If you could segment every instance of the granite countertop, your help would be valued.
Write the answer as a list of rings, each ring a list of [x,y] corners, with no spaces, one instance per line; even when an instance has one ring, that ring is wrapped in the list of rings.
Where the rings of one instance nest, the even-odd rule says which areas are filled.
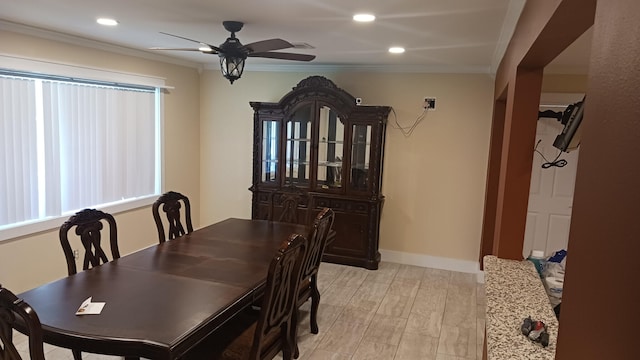
[[[486,314],[486,341],[488,360],[535,359],[554,359],[556,350],[558,327],[558,321],[553,311],[543,284],[533,264],[528,261],[521,261],[500,259],[495,256],[489,255],[484,257],[485,286],[487,303]],[[550,337],[549,346],[545,348],[539,343],[534,342],[522,335],[521,326],[524,318],[529,316],[535,320],[542,320],[546,325]]]

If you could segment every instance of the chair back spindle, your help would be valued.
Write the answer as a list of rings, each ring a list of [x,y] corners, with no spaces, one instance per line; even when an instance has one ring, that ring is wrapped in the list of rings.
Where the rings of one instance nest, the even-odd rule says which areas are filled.
[[[280,222],[297,223],[298,221],[297,213],[300,199],[296,194],[291,195],[284,195],[282,202],[282,212],[277,220]]]
[[[302,279],[308,278],[317,273],[319,267],[321,263],[328,236],[333,224],[335,214],[331,208],[324,208],[315,219],[308,237],[308,247],[301,274]]]
[[[117,260],[120,256],[117,241],[117,229],[115,221],[112,215],[96,209],[84,209],[71,217],[62,225],[59,231],[59,237],[67,263],[68,269],[68,274],[72,275],[77,273],[75,258],[69,239],[69,231],[75,226],[75,233],[79,238],[84,248],[83,271],[110,261],[102,247],[101,240],[101,232],[104,227],[103,221],[107,223],[109,227],[109,242],[112,258]]]
[[[182,194],[173,191],[169,191],[158,198],[154,203],[152,207],[152,211],[158,232],[159,242],[162,243],[167,240],[171,240],[189,233],[193,232],[189,199]],[[165,214],[168,224],[168,233],[166,234],[160,214],[160,207]],[[186,232],[181,219],[181,212],[182,204],[184,204],[184,218],[186,226]]]
[[[281,346],[284,354],[292,354],[295,340],[291,338],[293,324],[292,319],[292,313],[295,309],[299,285],[298,281],[307,242],[303,235],[292,234],[281,246],[269,267],[264,296],[260,316],[257,323],[250,359],[261,359],[264,352],[272,352],[271,349],[263,349],[264,341],[272,332],[278,332],[282,342]]]
[[[310,324],[311,332],[315,334],[319,332],[317,321],[317,315],[320,299],[320,293],[317,286],[317,276],[328,238],[329,233],[333,225],[335,214],[333,210],[329,208],[324,208],[316,217],[314,221],[308,237],[308,247],[302,267],[299,293],[297,307],[302,306],[310,297],[312,301],[310,317]],[[297,319],[297,309],[293,316]]]

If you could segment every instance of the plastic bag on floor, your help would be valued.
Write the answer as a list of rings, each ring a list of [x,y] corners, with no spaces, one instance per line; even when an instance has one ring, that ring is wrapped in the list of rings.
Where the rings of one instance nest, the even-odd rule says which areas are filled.
[[[564,278],[565,271],[564,266],[560,263],[555,262],[551,262],[547,261],[545,265],[543,271],[543,278],[549,277]]]

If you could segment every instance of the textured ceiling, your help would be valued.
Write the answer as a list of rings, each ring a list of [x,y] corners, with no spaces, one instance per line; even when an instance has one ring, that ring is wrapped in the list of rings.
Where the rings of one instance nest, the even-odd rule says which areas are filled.
[[[311,63],[255,58],[247,59],[247,67],[337,67],[379,69],[392,71],[491,72],[495,70],[510,37],[525,0],[348,0],[270,0],[230,1],[192,0],[2,0],[0,4],[0,28],[10,31],[60,33],[69,41],[85,40],[95,46],[104,43],[144,52],[149,56],[163,56],[205,67],[217,66],[218,56],[186,51],[149,51],[149,47],[198,47],[195,43],[161,34],[165,32],[216,45],[221,44],[230,34],[221,26],[224,20],[244,21],[245,27],[236,35],[243,44],[271,38],[281,38],[293,43],[307,43],[315,49],[288,49],[283,51],[317,55]],[[374,13],[378,18],[372,23],[355,23],[350,18],[357,12]],[[119,25],[113,28],[97,25],[95,21],[99,17],[111,17],[119,20]],[[386,50],[392,46],[406,47],[405,54],[391,54]]]

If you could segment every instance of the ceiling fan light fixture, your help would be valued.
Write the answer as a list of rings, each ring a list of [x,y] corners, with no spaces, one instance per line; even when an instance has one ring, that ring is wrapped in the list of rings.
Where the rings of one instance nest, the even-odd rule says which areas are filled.
[[[231,84],[242,76],[243,71],[245,63],[246,56],[238,55],[223,54],[219,54],[220,60],[221,71],[224,77],[228,79]]]
[[[278,50],[295,47],[294,45],[287,41],[277,38],[262,40],[243,45],[235,35],[235,33],[241,30],[244,24],[239,21],[223,21],[224,28],[231,33],[224,43],[220,44],[219,47],[200,41],[177,35],[162,32],[160,33],[200,44],[197,48],[163,48],[155,47],[149,49],[157,50],[199,51],[206,54],[215,54],[219,56],[221,74],[232,83],[242,76],[247,57],[256,57],[300,61],[312,61],[316,56],[304,54],[283,52],[275,52]],[[309,44],[304,44],[311,48]]]
[[[405,52],[405,49],[402,47],[390,47],[388,51],[391,53],[396,54],[400,54]]]
[[[353,16],[353,20],[357,22],[371,22],[375,20],[375,15],[366,13],[359,13],[361,14],[356,14]]]

